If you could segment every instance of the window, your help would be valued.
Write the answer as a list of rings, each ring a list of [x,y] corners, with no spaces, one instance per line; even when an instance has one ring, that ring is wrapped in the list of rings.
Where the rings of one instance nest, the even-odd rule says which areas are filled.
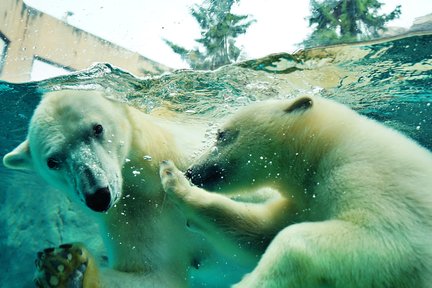
[[[57,76],[66,75],[72,72],[72,69],[65,67],[45,59],[36,56],[33,61],[33,63],[30,76],[30,80],[33,81],[38,81]]]
[[[10,41],[8,39],[4,34],[0,32],[0,74],[1,74],[4,63],[6,59],[7,51],[8,46]]]

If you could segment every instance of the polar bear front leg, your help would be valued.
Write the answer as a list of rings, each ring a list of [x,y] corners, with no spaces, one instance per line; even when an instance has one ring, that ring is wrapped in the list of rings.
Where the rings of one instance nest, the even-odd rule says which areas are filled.
[[[201,232],[205,233],[209,236],[215,238],[216,242],[220,241],[222,233],[225,237],[232,240],[242,247],[249,247],[253,250],[263,251],[273,237],[292,219],[292,215],[295,211],[295,207],[290,200],[281,197],[258,203],[248,203],[234,200],[224,195],[219,194],[206,191],[190,184],[182,172],[178,170],[171,161],[162,161],[160,168],[160,175],[163,187],[169,197],[184,213],[191,224]]]
[[[34,281],[37,287],[49,288],[54,287],[83,288],[96,288],[100,287],[98,270],[94,260],[83,244],[77,243],[71,244],[63,244],[56,248],[48,248],[37,253],[37,258],[35,262],[36,266],[36,271]]]

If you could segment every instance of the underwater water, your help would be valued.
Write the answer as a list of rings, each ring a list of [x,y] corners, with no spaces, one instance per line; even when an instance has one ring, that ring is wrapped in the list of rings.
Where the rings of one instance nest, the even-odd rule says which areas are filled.
[[[290,98],[303,94],[314,94],[333,99],[346,104],[361,113],[403,132],[432,151],[432,34],[414,34],[382,41],[318,48],[290,54],[277,54],[224,67],[212,72],[181,70],[151,78],[137,78],[108,64],[97,64],[87,70],[38,82],[16,84],[0,82],[0,151],[1,157],[24,140],[30,118],[43,92],[65,89],[96,89],[108,91],[111,97],[128,103],[146,112],[159,113],[184,118],[209,122],[212,131],[227,116],[251,102],[272,99]],[[80,241],[86,243],[95,254],[102,258],[105,254],[97,226],[90,216],[60,193],[47,185],[36,176],[29,173],[13,171],[0,167],[0,272],[0,287],[33,287],[32,279],[36,252],[46,247],[56,246],[62,243]],[[203,141],[211,141],[211,136]]]

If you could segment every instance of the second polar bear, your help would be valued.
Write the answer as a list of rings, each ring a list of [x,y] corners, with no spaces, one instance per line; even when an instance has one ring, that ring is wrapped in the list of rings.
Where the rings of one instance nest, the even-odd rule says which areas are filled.
[[[185,168],[188,157],[201,143],[201,135],[195,137],[191,130],[199,132],[199,125],[192,129],[143,113],[123,103],[108,99],[104,93],[96,91],[63,90],[45,94],[31,120],[27,139],[4,157],[4,163],[8,168],[34,171],[49,183],[67,194],[99,221],[111,268],[98,271],[90,254],[82,244],[68,244],[38,252],[36,283],[41,287],[130,287],[190,287],[188,272],[195,272],[195,280],[209,269],[229,274],[228,268],[222,268],[218,261],[225,264],[199,236],[188,231],[184,217],[166,199],[158,173],[160,160],[171,158]],[[229,276],[216,279],[214,284],[218,287],[232,281]],[[212,285],[205,275],[205,284]],[[42,202],[45,196],[39,195]]]
[[[282,197],[268,203],[254,205],[235,202],[219,194],[209,192],[189,184],[188,180],[168,161],[160,167],[162,182],[167,193],[183,210],[186,216],[208,235],[227,239],[237,245],[247,245],[250,241],[245,232],[264,236],[279,232],[266,250],[256,268],[234,287],[244,288],[313,287],[375,287],[379,288],[428,287],[432,281],[432,161],[431,153],[403,135],[361,115],[342,105],[330,100],[318,97],[301,97],[294,100],[257,103],[233,116],[220,130],[214,147],[187,171],[187,175],[197,186],[220,193],[247,193],[263,187],[271,187],[279,191]]]

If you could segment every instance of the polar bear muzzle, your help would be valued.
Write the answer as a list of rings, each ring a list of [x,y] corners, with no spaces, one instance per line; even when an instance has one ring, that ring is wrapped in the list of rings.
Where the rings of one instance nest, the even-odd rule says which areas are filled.
[[[226,169],[223,169],[219,164],[206,165],[207,163],[203,165],[194,165],[188,168],[185,174],[186,178],[187,178],[195,185],[206,189],[212,191],[217,190],[218,184],[223,180]]]
[[[96,212],[107,212],[118,199],[121,193],[121,175],[115,164],[115,160],[109,157],[110,155],[100,146],[95,145],[84,149],[76,149],[71,155],[67,162],[70,168],[69,175],[72,181],[75,192],[85,203],[87,207]]]
[[[107,187],[103,187],[105,188],[100,188],[96,190],[93,194],[89,194],[85,195],[85,201],[87,206],[94,211],[99,212],[105,212],[110,208],[111,204],[111,193],[109,188]]]

